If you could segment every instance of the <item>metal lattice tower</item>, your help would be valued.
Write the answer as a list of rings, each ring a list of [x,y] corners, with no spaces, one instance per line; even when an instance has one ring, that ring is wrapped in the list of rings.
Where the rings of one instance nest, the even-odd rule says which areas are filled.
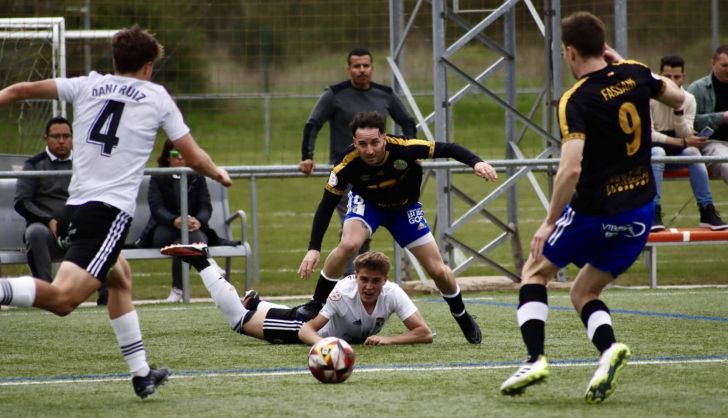
[[[393,76],[392,84],[408,101],[423,133],[430,140],[447,141],[450,121],[449,112],[465,96],[476,93],[484,95],[505,110],[504,131],[505,159],[510,160],[525,159],[519,145],[527,129],[535,132],[543,138],[545,148],[533,159],[544,159],[557,154],[559,141],[554,136],[554,115],[553,104],[560,93],[560,71],[559,46],[552,22],[559,21],[559,2],[546,0],[542,17],[530,0],[506,0],[496,9],[478,10],[484,17],[473,25],[462,17],[463,13],[474,12],[460,9],[458,0],[453,0],[451,4],[441,0],[430,0],[432,20],[434,95],[434,111],[425,117],[419,111],[400,69],[403,58],[403,46],[417,14],[421,12],[423,1],[418,1],[404,24],[404,0],[390,0],[391,54],[388,60]],[[450,168],[434,168],[437,194],[437,222],[436,237],[445,258],[458,275],[476,262],[483,262],[517,282],[523,261],[518,222],[517,183],[527,177],[544,207],[548,207],[548,198],[532,173],[533,167],[508,166],[506,176],[499,186],[480,201],[474,201],[452,184]],[[516,109],[516,70],[515,66],[516,46],[515,8],[520,4],[525,5],[544,40],[544,60],[545,82],[529,114],[524,114]],[[498,53],[498,58],[479,74],[471,75],[456,65],[451,58],[469,43],[475,43]],[[454,232],[479,217],[485,217],[501,230],[496,238],[478,248],[473,248],[455,238]],[[515,271],[509,270],[487,256],[492,250],[510,241]],[[486,207],[502,195],[507,199],[507,219],[499,219]],[[504,74],[504,92],[502,96],[485,86],[484,82],[498,72]],[[503,42],[499,43],[484,34],[485,29],[499,21],[503,22]],[[452,201],[457,198],[465,201],[471,208],[455,220],[452,215]],[[448,89],[447,78],[449,74],[459,76],[466,85],[454,93]],[[451,45],[446,43],[445,29],[449,23],[463,33]],[[453,248],[459,248],[468,257],[456,266]],[[533,119],[540,106],[546,106],[543,120],[538,122]],[[522,128],[518,131],[516,121],[521,122]]]

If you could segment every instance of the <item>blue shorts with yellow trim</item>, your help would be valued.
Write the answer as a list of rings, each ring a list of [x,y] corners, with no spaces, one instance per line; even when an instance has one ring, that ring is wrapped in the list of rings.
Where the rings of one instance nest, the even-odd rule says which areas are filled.
[[[554,229],[544,246],[544,256],[558,267],[562,268],[572,263],[582,268],[587,263],[603,271],[611,273],[615,278],[628,269],[639,256],[647,241],[654,215],[654,203],[650,202],[644,206],[613,216],[586,216],[577,214],[569,205],[565,208]]]
[[[406,248],[411,244],[430,233],[430,228],[425,218],[425,214],[423,209],[421,203],[417,202],[400,209],[388,210],[384,210],[366,202],[364,198],[357,194],[349,191],[348,198],[347,212],[344,219],[345,222],[351,219],[360,219],[368,228],[372,236],[380,225],[389,230],[392,236],[401,247]]]

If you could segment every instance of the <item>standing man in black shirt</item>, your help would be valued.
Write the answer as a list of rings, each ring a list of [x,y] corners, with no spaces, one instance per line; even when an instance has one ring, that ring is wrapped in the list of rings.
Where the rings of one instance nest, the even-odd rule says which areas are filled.
[[[302,146],[302,159],[299,165],[299,170],[308,176],[315,167],[313,156],[317,134],[325,123],[329,121],[329,164],[333,164],[352,142],[349,124],[356,113],[367,111],[376,111],[385,116],[390,116],[401,128],[404,136],[411,138],[416,136],[416,122],[392,88],[371,81],[374,67],[371,52],[362,48],[357,48],[348,53],[347,60],[347,69],[350,79],[328,87],[320,97],[313,109],[304,128]],[[336,208],[342,223],[347,210],[346,206],[347,200],[343,197]],[[346,274],[353,274],[352,258],[347,263]],[[358,253],[365,253],[369,248],[367,240]]]
[[[453,158],[472,167],[476,175],[487,180],[497,180],[497,174],[493,168],[467,149],[457,144],[396,137],[385,134],[385,118],[377,112],[363,112],[355,115],[350,127],[353,142],[340,157],[332,170],[321,201],[314,217],[309,249],[297,271],[302,278],[308,278],[319,263],[321,243],[335,207],[348,190],[348,210],[346,214],[340,243],[327,257],[318,280],[313,299],[298,310],[302,316],[313,317],[318,313],[337,281],[344,277],[345,264],[358,250],[363,242],[369,239],[379,226],[387,228],[400,246],[409,249],[433,279],[468,341],[477,344],[481,342],[482,336],[478,325],[465,309],[460,290],[453,272],[444,262],[425,218],[422,206],[418,201],[423,170],[417,161],[426,158]]]
[[[560,22],[564,55],[577,82],[559,100],[558,116],[562,139],[561,155],[548,214],[532,239],[529,258],[523,268],[517,315],[518,322],[528,353],[527,361],[500,387],[504,395],[521,395],[528,386],[544,381],[549,375],[548,364],[544,353],[545,325],[548,314],[546,285],[560,270],[572,262],[580,268],[571,288],[571,301],[586,328],[588,337],[601,354],[598,366],[587,388],[585,398],[588,403],[600,403],[614,392],[618,375],[631,355],[630,348],[616,340],[608,307],[599,298],[602,290],[637,259],[647,240],[654,214],[655,185],[650,163],[651,146],[650,97],[680,110],[684,100],[683,92],[669,79],[651,73],[647,67],[634,61],[625,61],[605,43],[605,27],[601,20],[588,12],[576,12]]]

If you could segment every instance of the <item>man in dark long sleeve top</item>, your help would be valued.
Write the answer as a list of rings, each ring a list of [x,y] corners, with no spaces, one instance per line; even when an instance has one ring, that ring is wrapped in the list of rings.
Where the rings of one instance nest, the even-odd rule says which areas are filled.
[[[351,143],[351,132],[348,125],[356,113],[375,110],[386,117],[390,116],[400,126],[405,137],[413,138],[417,135],[415,121],[403,103],[391,88],[371,81],[373,70],[372,55],[368,50],[358,47],[349,53],[347,59],[347,69],[350,79],[328,87],[320,97],[313,109],[303,130],[302,155],[299,170],[308,176],[316,166],[313,159],[316,138],[318,133],[325,123],[329,122],[329,164],[334,164]],[[346,212],[346,198],[339,200],[337,210],[342,221]],[[350,259],[347,265],[347,273],[353,273],[353,267]],[[363,253],[369,249],[367,241],[358,252]]]
[[[26,221],[27,225],[24,237],[27,250],[28,263],[33,276],[51,283],[51,260],[62,257],[62,250],[56,242],[57,232],[57,221],[56,216],[64,206],[68,197],[68,189],[71,176],[49,176],[45,177],[22,177],[17,180],[14,208]],[[22,171],[72,170],[72,133],[70,124],[64,117],[55,117],[48,122],[45,133],[46,147],[44,151],[26,160]]]
[[[487,180],[495,180],[498,176],[493,168],[467,149],[457,144],[395,137],[384,133],[386,119],[377,112],[363,112],[355,115],[349,131],[353,134],[353,142],[340,157],[332,171],[314,218],[309,249],[298,270],[301,278],[308,278],[319,262],[322,239],[337,203],[350,187],[347,211],[340,243],[327,257],[318,280],[313,299],[298,310],[302,316],[315,316],[338,280],[343,276],[346,262],[375,231],[380,226],[387,228],[400,246],[409,249],[435,282],[468,341],[476,344],[481,342],[481,333],[478,325],[466,310],[454,273],[444,262],[425,218],[422,206],[418,201],[423,171],[417,160],[429,158],[453,158],[472,167],[476,175]]]
[[[356,112],[376,111],[385,116],[390,116],[400,126],[405,137],[412,138],[416,136],[416,122],[403,103],[390,87],[375,83],[371,81],[373,70],[372,55],[367,49],[357,48],[350,52],[347,59],[347,71],[351,79],[328,87],[320,97],[313,109],[304,128],[302,144],[302,158],[298,169],[305,174],[310,174],[316,165],[313,160],[315,144],[318,133],[325,123],[329,122],[329,163],[333,164],[347,147],[351,144],[351,133],[349,125]]]
[[[14,208],[25,219],[27,224],[24,236],[28,264],[34,277],[51,282],[53,277],[51,269],[52,261],[62,260],[64,249],[60,247],[57,241],[57,222],[56,215],[62,210],[69,196],[68,189],[70,180],[70,176],[24,177],[17,180]],[[70,122],[64,118],[59,116],[48,120],[45,131],[46,149],[25,161],[22,171],[72,170],[72,128]],[[97,304],[107,305],[108,291],[104,283],[98,291]]]

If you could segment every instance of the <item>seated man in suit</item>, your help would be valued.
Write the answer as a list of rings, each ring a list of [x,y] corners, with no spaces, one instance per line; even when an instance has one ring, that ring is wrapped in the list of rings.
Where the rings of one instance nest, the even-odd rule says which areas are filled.
[[[27,251],[28,263],[33,276],[48,282],[52,282],[51,265],[52,261],[62,259],[63,250],[57,241],[57,214],[64,206],[69,195],[68,190],[71,176],[47,176],[45,177],[22,177],[17,180],[14,208],[25,219],[27,224],[24,236]],[[58,115],[50,119],[47,123],[44,137],[46,145],[45,150],[24,162],[23,171],[72,170],[72,126],[68,120]],[[98,305],[106,305],[107,297],[106,287],[102,287],[99,291]]]

